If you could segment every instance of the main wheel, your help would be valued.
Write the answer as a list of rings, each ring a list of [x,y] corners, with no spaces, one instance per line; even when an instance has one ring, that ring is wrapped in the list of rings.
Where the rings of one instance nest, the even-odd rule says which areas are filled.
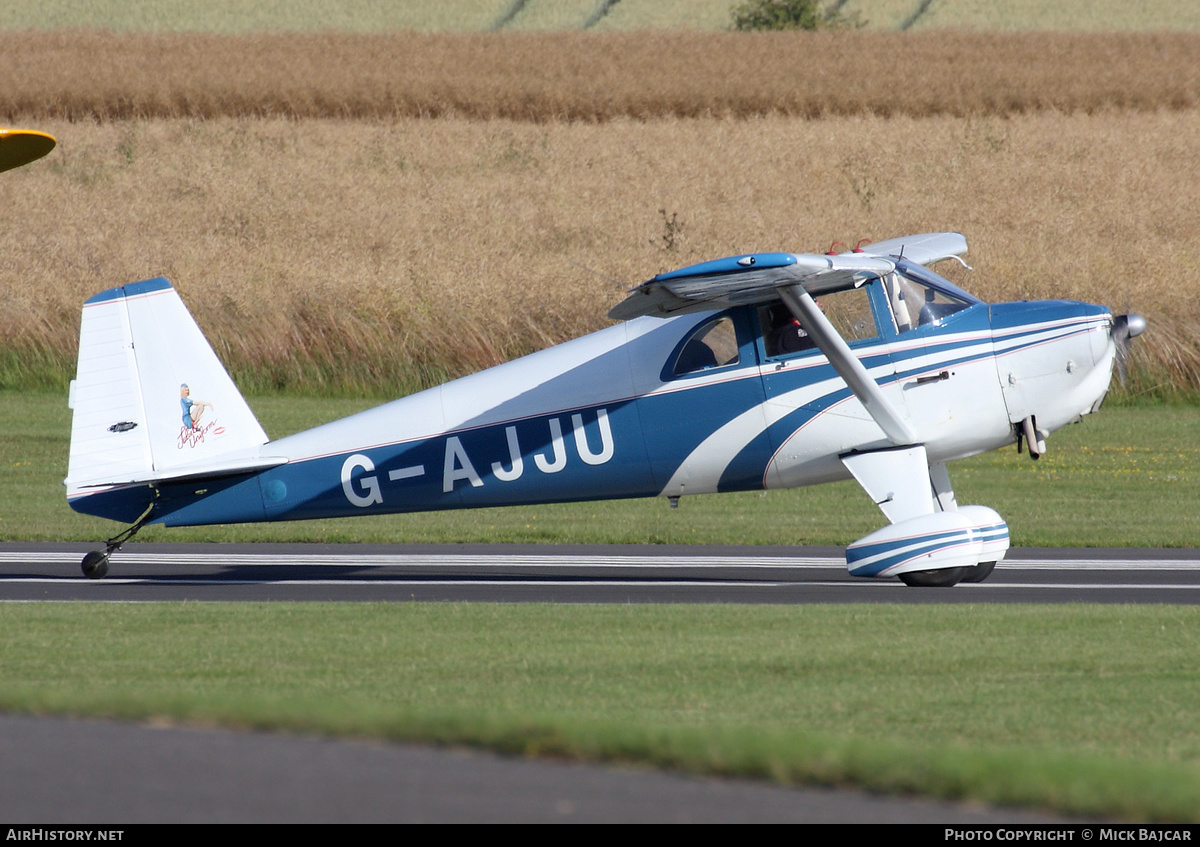
[[[900,580],[908,587],[948,587],[953,586],[963,579],[974,568],[967,566],[923,571],[908,572],[899,575]]]
[[[980,583],[987,579],[991,574],[996,566],[996,562],[982,562],[969,569],[967,574],[961,580],[961,582],[968,583]]]
[[[108,573],[108,556],[106,552],[96,551],[90,551],[82,560],[81,566],[84,576],[90,579],[101,579]]]

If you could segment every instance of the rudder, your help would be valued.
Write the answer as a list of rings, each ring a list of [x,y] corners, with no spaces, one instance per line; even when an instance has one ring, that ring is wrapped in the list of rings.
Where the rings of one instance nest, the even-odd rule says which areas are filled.
[[[77,510],[86,495],[104,489],[180,476],[219,464],[233,455],[254,452],[269,439],[172,286],[164,277],[114,288],[89,298],[83,306],[76,380],[72,381],[70,405],[73,411],[69,466],[66,482],[68,498]]]

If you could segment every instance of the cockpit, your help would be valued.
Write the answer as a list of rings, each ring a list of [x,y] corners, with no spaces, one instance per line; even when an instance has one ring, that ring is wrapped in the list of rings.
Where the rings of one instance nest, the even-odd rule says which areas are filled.
[[[893,273],[855,284],[851,281],[809,292],[825,316],[850,347],[893,339],[908,333],[936,327],[956,313],[982,302],[925,267],[900,262]],[[676,350],[664,376],[670,379],[762,360],[776,360],[807,355],[819,355],[815,343],[789,308],[779,300],[773,302],[727,310],[700,324]]]

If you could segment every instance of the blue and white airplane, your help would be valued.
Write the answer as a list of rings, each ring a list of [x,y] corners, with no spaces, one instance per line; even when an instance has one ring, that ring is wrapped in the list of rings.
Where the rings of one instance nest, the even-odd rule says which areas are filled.
[[[73,509],[132,525],[82,561],[86,577],[104,577],[112,553],[145,524],[203,525],[572,501],[695,494],[794,487],[855,478],[891,523],[846,548],[849,573],[866,577],[896,577],[915,587],[984,580],[1010,547],[1007,524],[992,508],[957,505],[946,462],[1016,443],[1038,457],[1048,434],[1098,409],[1110,385],[1113,366],[1146,323],[1138,315],[1112,317],[1106,308],[1070,300],[985,304],[926,267],[968,250],[960,233],[935,233],[890,240],[836,255],[769,253],[724,258],[659,275],[637,287],[609,313],[618,325],[275,442],[270,441],[169,282],[161,278],[113,288],[88,299],[83,308],[77,376],[70,391],[73,416],[67,495]]]

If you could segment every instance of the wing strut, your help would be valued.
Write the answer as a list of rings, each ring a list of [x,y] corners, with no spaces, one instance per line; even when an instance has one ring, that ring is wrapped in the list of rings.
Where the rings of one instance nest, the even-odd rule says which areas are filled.
[[[792,285],[778,289],[779,295],[838,373],[894,446],[905,446],[917,444],[918,440],[912,429],[888,400],[862,364],[813,300],[802,285]]]

